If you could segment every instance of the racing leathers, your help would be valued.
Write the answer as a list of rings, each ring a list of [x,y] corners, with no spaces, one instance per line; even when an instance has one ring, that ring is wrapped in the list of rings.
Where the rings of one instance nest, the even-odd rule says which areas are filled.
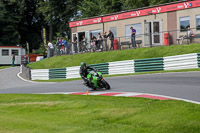
[[[84,68],[83,70],[80,66],[80,71],[79,72],[81,77],[84,81],[84,85],[85,84],[90,87],[94,87],[92,86],[91,85],[91,80],[87,78],[88,73],[89,74],[88,70],[92,70],[97,71],[96,69],[89,66],[86,66],[85,70]]]

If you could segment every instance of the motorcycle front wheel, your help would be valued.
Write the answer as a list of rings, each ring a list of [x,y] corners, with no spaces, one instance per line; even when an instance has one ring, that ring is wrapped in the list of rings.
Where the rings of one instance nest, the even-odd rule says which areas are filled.
[[[104,88],[108,90],[110,89],[110,85],[103,79],[104,80],[101,80],[103,87]]]

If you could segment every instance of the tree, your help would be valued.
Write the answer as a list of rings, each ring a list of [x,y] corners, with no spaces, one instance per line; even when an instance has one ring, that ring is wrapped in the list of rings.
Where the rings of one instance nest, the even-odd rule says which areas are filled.
[[[66,32],[68,28],[68,21],[76,14],[77,10],[77,6],[79,1],[77,0],[61,0],[57,1],[49,0],[42,0],[44,1],[40,1],[39,5],[38,12],[43,14],[45,20],[49,27],[49,40],[51,41],[53,37],[56,33],[56,32],[60,32],[63,36],[69,35],[68,32]],[[53,30],[54,28],[54,32]]]
[[[3,45],[9,45],[24,44],[28,41],[32,50],[32,48],[36,49],[39,45],[41,43],[41,39],[40,35],[41,35],[40,31],[42,16],[37,14],[36,15],[36,10],[38,1],[36,0],[14,0],[10,1],[6,0],[0,0],[0,23],[1,27],[0,32],[1,33],[0,40],[0,44]]]
[[[149,0],[150,6],[161,4],[172,2],[177,1],[181,1],[179,0]]]
[[[123,4],[123,10],[131,10],[132,9],[146,7],[150,5],[149,1],[150,3],[150,0],[125,0]]]
[[[1,34],[0,39],[0,43],[6,45],[10,45],[15,44],[20,42],[20,35],[18,29],[18,25],[20,18],[21,18],[19,14],[20,12],[18,10],[20,7],[19,3],[16,3],[18,2],[14,0],[12,1],[1,0],[0,3],[0,26],[1,24],[0,32]]]
[[[77,17],[78,19],[83,18],[91,17],[96,16],[118,12],[123,11],[130,10],[138,8],[146,7],[160,4],[172,2],[178,0],[84,0],[79,4],[78,9],[80,11],[80,15]]]
[[[48,34],[48,40],[51,40],[55,38],[59,35],[63,37],[70,35],[70,30],[68,24],[69,20],[76,19],[85,18],[108,14],[117,12],[127,10],[160,4],[174,1],[176,0],[57,0],[59,1],[53,0],[0,0],[0,27],[1,25],[0,32],[0,45],[9,45],[24,44],[28,41],[30,45],[30,49],[35,49],[39,48],[42,43],[42,39],[41,34],[42,26],[46,27]]]
[[[19,32],[21,37],[20,42],[22,44],[26,44],[24,43],[29,42],[30,46],[30,49],[37,49],[40,45],[42,43],[41,32],[41,24],[42,26],[45,22],[44,23],[44,18],[42,14],[41,13],[37,13],[36,10],[38,8],[39,0],[24,0],[23,7],[21,10],[21,14],[22,18],[20,19],[19,28]],[[21,1],[23,0],[19,0]]]
[[[81,16],[77,17],[79,18],[85,18],[90,17],[97,16],[110,13],[118,12],[122,10],[122,5],[123,5],[121,1],[119,0],[84,0],[79,4],[78,9],[81,13]]]

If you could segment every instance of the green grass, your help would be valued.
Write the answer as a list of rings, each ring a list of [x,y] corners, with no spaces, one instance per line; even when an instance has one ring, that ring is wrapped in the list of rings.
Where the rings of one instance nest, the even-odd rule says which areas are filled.
[[[108,75],[104,75],[103,77],[113,77],[122,76],[137,75],[149,74],[162,73],[177,72],[189,72],[196,71],[200,71],[200,68],[197,68],[193,69],[187,69],[175,70],[161,71],[144,72],[135,73],[125,74]],[[57,79],[43,80],[35,80],[33,81],[40,82],[65,82],[70,81],[79,80],[82,78],[76,78],[72,79]]]
[[[199,133],[200,129],[200,105],[174,100],[167,100],[163,101],[141,98],[115,97],[99,96],[84,96],[62,95],[53,95],[9,94],[0,95],[0,132],[3,133]]]
[[[200,52],[200,44],[192,44],[188,45],[177,45],[167,46],[148,48],[142,48],[126,50],[121,50],[105,52],[91,53],[75,55],[67,56],[58,56],[43,60],[39,62],[29,64],[28,67],[35,69],[42,69],[57,68],[61,68],[75,66],[79,66],[81,61],[82,62],[86,62],[88,64],[94,64],[108,62],[119,61],[126,60],[139,59],[148,58],[163,57],[177,55],[193,53],[197,53]]]
[[[11,67],[12,66],[0,66],[0,69],[3,69]]]

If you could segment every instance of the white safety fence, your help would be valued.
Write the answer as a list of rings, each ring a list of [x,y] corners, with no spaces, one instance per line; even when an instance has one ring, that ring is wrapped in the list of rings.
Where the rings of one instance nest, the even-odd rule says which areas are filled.
[[[66,75],[67,80],[68,79],[75,78],[80,78],[79,69],[80,71],[80,66],[76,66],[74,67],[67,67],[67,68],[66,71],[67,69]]]
[[[109,62],[109,69],[108,67],[109,71],[109,75],[120,74],[124,74],[135,73],[134,68],[134,60],[128,60],[126,61],[121,61],[113,62]]]
[[[31,72],[31,80],[49,80],[49,69],[32,69]]]
[[[187,69],[198,68],[198,57],[197,53],[192,53],[194,54],[190,54],[180,55],[174,56],[164,57],[164,70],[174,70]]]
[[[198,54],[196,53],[192,53],[194,54],[189,54],[173,56],[165,57],[163,59],[163,64],[164,70],[174,70],[187,69],[198,68]],[[108,73],[110,75],[120,74],[124,74],[135,73],[135,61],[133,60],[128,60],[124,61],[110,62],[108,64]],[[31,72],[31,79],[34,80],[48,80],[49,78],[49,69],[32,69]],[[80,78],[80,76],[79,72],[80,66],[76,66],[72,67],[67,67],[66,70],[66,77],[67,79],[76,78]]]

